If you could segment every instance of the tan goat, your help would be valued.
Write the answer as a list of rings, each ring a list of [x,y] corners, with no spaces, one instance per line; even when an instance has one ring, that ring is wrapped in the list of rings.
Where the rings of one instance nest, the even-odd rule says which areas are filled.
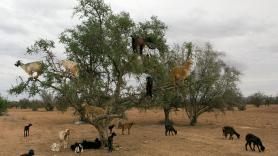
[[[65,68],[66,72],[70,73],[73,77],[77,78],[79,76],[79,72],[78,65],[77,63],[69,60],[61,60],[59,63]]]

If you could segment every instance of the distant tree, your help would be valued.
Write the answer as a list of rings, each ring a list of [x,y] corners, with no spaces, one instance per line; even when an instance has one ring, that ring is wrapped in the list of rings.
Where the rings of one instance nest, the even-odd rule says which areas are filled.
[[[52,111],[54,110],[54,106],[55,102],[54,98],[52,94],[47,92],[48,91],[43,90],[45,91],[42,91],[40,95],[42,100],[42,102],[46,111]]]
[[[0,116],[1,116],[5,113],[6,113],[8,105],[8,100],[7,100],[1,96],[0,97]]]
[[[248,103],[251,104],[256,105],[254,106],[259,107],[265,103],[265,96],[262,92],[259,92],[255,93],[249,96],[248,99]]]

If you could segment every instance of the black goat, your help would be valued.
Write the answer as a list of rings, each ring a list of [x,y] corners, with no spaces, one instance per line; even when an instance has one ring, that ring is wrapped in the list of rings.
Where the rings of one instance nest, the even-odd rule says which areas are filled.
[[[29,135],[29,130],[32,125],[31,122],[30,124],[24,127],[24,137],[30,136]]]
[[[83,147],[83,149],[99,149],[101,146],[102,145],[100,140],[97,138],[96,138],[94,142],[89,141],[85,140],[84,139],[82,143],[81,143]]]
[[[110,131],[110,134],[112,134],[112,129],[116,126],[113,124],[108,127]]]
[[[169,132],[169,136],[171,132],[172,136],[174,131],[175,135],[178,133],[177,132],[172,125],[168,124],[165,124],[165,133],[166,137]]]
[[[245,147],[247,152],[247,145],[249,145],[250,149],[253,151],[255,151],[255,145],[256,145],[259,151],[260,152],[265,150],[265,148],[262,143],[259,137],[258,137],[253,134],[250,134],[250,133],[246,135],[246,142]],[[253,144],[253,149],[251,146],[252,142]]]
[[[108,152],[112,152],[113,150],[113,137],[116,136],[116,133],[113,132],[111,135],[111,136],[108,137]]]
[[[226,139],[229,133],[230,136],[229,139],[233,139],[232,135],[233,136],[235,134],[239,140],[240,136],[240,134],[236,132],[234,128],[230,126],[225,126],[222,128],[223,134],[225,137]]]
[[[27,152],[29,153],[24,154],[19,155],[21,156],[33,156],[34,155],[34,151],[35,150],[31,149]]]
[[[152,97],[152,92],[153,84],[153,80],[151,76],[147,76],[146,79],[147,83],[146,84],[146,96],[148,96]]]

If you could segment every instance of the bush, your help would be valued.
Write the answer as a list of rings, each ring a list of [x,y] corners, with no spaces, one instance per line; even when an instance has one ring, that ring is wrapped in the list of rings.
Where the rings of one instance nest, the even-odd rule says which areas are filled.
[[[245,111],[246,109],[246,105],[244,104],[239,105],[237,106],[239,111]]]
[[[255,105],[257,107],[261,107],[259,106],[264,104],[265,96],[263,93],[259,92],[258,92],[256,93],[255,93],[248,97],[248,103]]]
[[[8,105],[8,101],[2,97],[0,95],[0,116],[1,116],[6,113]]]

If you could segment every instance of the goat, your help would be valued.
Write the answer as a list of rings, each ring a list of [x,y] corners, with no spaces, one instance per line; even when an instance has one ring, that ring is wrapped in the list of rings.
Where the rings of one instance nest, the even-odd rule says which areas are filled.
[[[57,143],[53,143],[50,147],[51,151],[55,152],[59,152],[61,148],[61,144]]]
[[[110,135],[112,132],[112,130],[115,126],[115,124],[113,124],[109,126],[108,128],[110,131]]]
[[[19,59],[15,64],[15,66],[18,66],[16,67],[20,66],[29,76],[33,77],[33,73],[37,72],[36,73],[37,75],[33,78],[37,78],[43,73],[44,67],[44,65],[42,61],[39,61],[27,63],[26,64],[22,63]]]
[[[167,136],[168,133],[170,135],[171,132],[172,136],[174,131],[175,135],[177,135],[177,132],[171,124],[165,124],[165,135]]]
[[[151,76],[147,76],[149,77],[146,77],[146,82],[147,80],[146,87],[146,96],[148,96],[152,97],[152,92],[153,84],[153,80]]]
[[[177,85],[177,81],[182,79],[183,80],[187,79],[189,75],[190,69],[192,65],[192,63],[193,63],[191,59],[190,58],[187,62],[186,60],[186,63],[179,67],[177,67],[173,68],[170,72],[170,75],[174,84],[175,87]]]
[[[32,126],[31,122],[30,124],[24,127],[24,137],[30,136],[29,135],[30,127]]]
[[[59,136],[60,142],[62,142],[64,148],[68,148],[68,142],[70,134],[70,130],[69,129],[65,129],[65,130],[59,132]]]
[[[74,149],[75,153],[79,153],[83,152],[83,146],[80,144],[79,144],[75,147],[75,151]]]
[[[134,123],[135,122],[131,122],[123,123],[123,125],[120,121],[119,126],[119,128],[123,129],[122,130],[122,135],[124,135],[124,130],[127,129],[128,129],[128,134],[130,134],[130,130],[132,126]]]
[[[83,140],[84,141],[80,144],[83,146],[83,149],[99,149],[100,148],[102,144],[100,140],[97,138],[96,138],[94,142]]]
[[[34,155],[34,151],[35,150],[31,149],[27,152],[29,153],[24,154],[19,155],[21,156],[33,156]]]
[[[247,152],[247,145],[249,145],[250,149],[253,151],[255,151],[255,145],[256,145],[259,151],[260,152],[265,150],[265,148],[262,143],[262,142],[259,137],[258,137],[253,134],[250,134],[250,133],[246,135],[246,142],[245,147]],[[251,147],[251,143],[253,143],[253,148]]]
[[[65,68],[66,72],[70,73],[73,77],[77,78],[79,76],[79,72],[78,65],[77,63],[69,60],[61,60],[59,63]]]
[[[113,137],[117,135],[116,134],[114,131],[111,135],[111,136],[108,137],[108,152],[112,152],[113,150]]]
[[[235,134],[239,140],[240,136],[240,134],[236,132],[234,128],[229,126],[225,126],[222,128],[223,134],[225,137],[226,139],[229,133],[230,137],[228,138],[233,139],[232,135],[233,136]]]
[[[83,103],[82,106],[84,108],[85,112],[85,117],[89,120],[91,121],[92,120],[98,116],[101,115],[105,114],[106,112],[103,108],[95,106],[90,105],[87,103]]]
[[[156,47],[149,38],[144,38],[136,36],[131,36],[132,40],[132,46],[133,52],[138,52],[138,47],[139,49],[140,55],[142,55],[143,51],[143,50],[146,44],[149,47],[147,48],[153,49],[157,48]]]

